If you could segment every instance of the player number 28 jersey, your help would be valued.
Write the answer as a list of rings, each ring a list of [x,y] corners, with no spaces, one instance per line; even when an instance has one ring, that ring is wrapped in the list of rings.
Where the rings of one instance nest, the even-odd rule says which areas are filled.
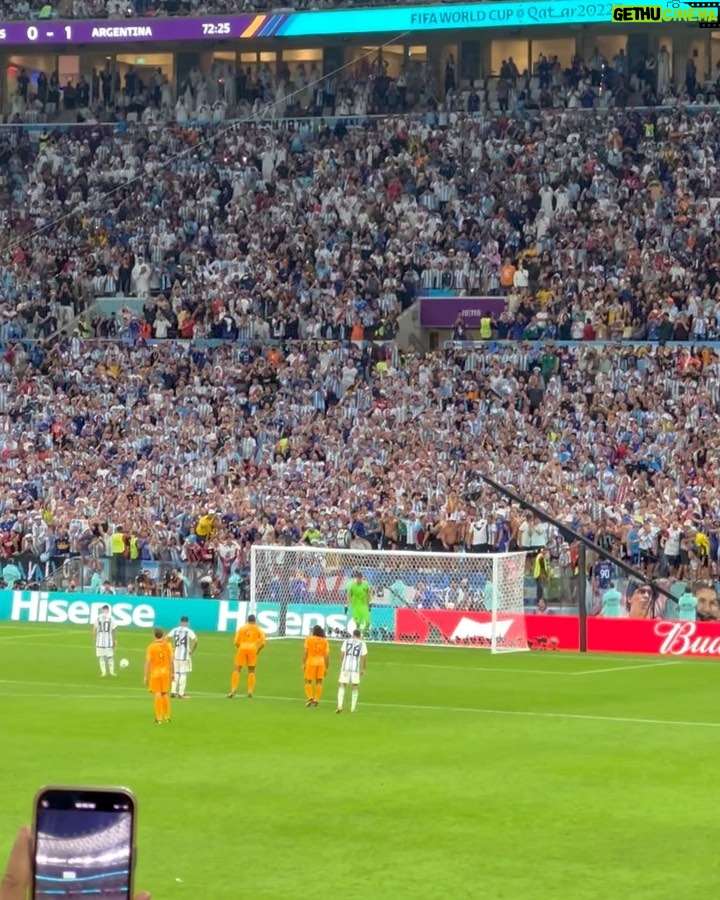
[[[192,645],[196,640],[196,636],[192,629],[185,626],[178,626],[170,631],[168,635],[168,639],[174,649],[174,659],[177,661],[186,661],[190,659]]]
[[[342,664],[341,671],[348,673],[357,673],[361,671],[361,663],[362,657],[366,656],[368,652],[366,642],[355,638],[349,638],[344,641],[342,647]]]

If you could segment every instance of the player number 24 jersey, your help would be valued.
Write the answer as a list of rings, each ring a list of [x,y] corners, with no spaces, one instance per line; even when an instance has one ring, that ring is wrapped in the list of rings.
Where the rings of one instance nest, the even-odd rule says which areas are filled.
[[[170,631],[168,635],[168,639],[174,648],[174,659],[177,661],[185,661],[190,660],[191,648],[196,639],[195,633],[189,628],[185,626],[178,626]]]

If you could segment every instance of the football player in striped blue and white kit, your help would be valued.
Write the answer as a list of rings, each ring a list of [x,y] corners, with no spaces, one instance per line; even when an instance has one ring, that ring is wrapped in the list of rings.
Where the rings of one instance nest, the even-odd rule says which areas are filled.
[[[189,626],[189,619],[186,615],[180,618],[180,624],[169,632],[168,640],[174,648],[174,676],[171,689],[171,697],[179,699],[188,699],[186,692],[187,676],[192,670],[192,657],[198,645],[198,639],[195,633]]]
[[[351,685],[351,712],[355,712],[357,707],[360,681],[366,672],[367,662],[367,645],[362,638],[361,631],[357,629],[353,631],[352,637],[345,640],[341,648],[341,659],[338,694],[338,705],[336,713],[342,713],[346,686]]]
[[[97,659],[100,667],[101,677],[105,677],[109,674],[112,678],[116,676],[114,665],[114,651],[116,646],[115,625],[109,604],[105,604],[101,608],[100,612],[93,626],[93,633]]]

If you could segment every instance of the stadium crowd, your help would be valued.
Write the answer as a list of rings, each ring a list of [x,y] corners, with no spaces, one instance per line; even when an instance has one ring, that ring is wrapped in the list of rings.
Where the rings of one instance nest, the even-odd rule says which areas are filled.
[[[713,111],[663,111],[556,112],[481,121],[457,115],[450,128],[402,116],[372,121],[368,127],[245,125],[204,130],[139,126],[122,134],[98,127],[45,134],[39,143],[16,129],[2,135],[0,155],[5,191],[0,201],[0,216],[13,239],[0,260],[4,300],[0,339],[46,337],[73,324],[80,336],[142,338],[386,339],[395,335],[397,314],[426,289],[507,295],[507,309],[492,326],[498,338],[614,339],[700,341],[718,336],[718,174],[712,147],[720,128]],[[117,315],[77,317],[99,296],[138,297]]]
[[[117,69],[94,70],[92,76],[61,84],[56,73],[41,73],[34,84],[24,70],[19,73],[7,120],[14,124],[52,121],[58,114],[71,112],[79,122],[141,121],[146,124],[177,123],[184,125],[190,122],[201,125],[233,119],[274,120],[289,116],[358,116],[425,110],[436,104],[435,93],[425,62],[412,60],[396,79],[386,75],[386,65],[381,56],[375,60],[362,58],[355,67],[347,67],[323,81],[318,63],[284,65],[278,70],[265,63],[256,68],[246,67],[237,70],[228,62],[214,62],[204,71],[194,66],[176,88],[159,69],[153,72],[138,72],[132,66],[123,74]]]
[[[690,58],[682,79],[671,79],[671,57],[664,46],[632,67],[622,50],[608,60],[595,48],[586,60],[576,56],[567,67],[555,56],[539,55],[529,71],[519,68],[511,56],[504,60],[495,76],[461,81],[453,55],[448,55],[440,78],[425,58],[411,56],[396,72],[380,49],[369,51],[332,73],[324,72],[319,62],[235,67],[226,61],[215,61],[203,70],[197,65],[174,85],[161,70],[114,69],[109,62],[103,70],[94,69],[91,76],[62,84],[56,71],[31,77],[24,68],[18,72],[7,120],[12,123],[44,123],[68,112],[80,122],[194,123],[203,125],[230,120],[276,120],[291,117],[364,117],[368,115],[427,113],[446,125],[452,113],[487,114],[499,112],[515,116],[538,110],[608,109],[644,106],[713,105],[718,102],[720,68],[706,80]]]
[[[717,472],[720,362],[702,343],[718,334],[717,118],[712,111],[612,112],[601,118],[569,111],[484,121],[458,116],[451,126],[391,117],[365,129],[252,125],[210,131],[139,128],[120,135],[100,127],[56,135],[37,144],[19,131],[3,136],[4,226],[14,237],[1,256],[3,358],[0,367],[1,543],[6,559],[60,560],[75,552],[110,560],[110,581],[123,584],[149,561],[202,563],[212,576],[209,593],[221,591],[253,541],[333,540],[339,529],[373,542],[440,549],[524,541],[522,516],[482,486],[483,471],[533,495],[554,514],[660,573],[667,567],[661,548],[679,528],[685,567],[707,575],[716,568],[720,512]],[[506,311],[492,323],[491,336],[516,342],[423,355],[400,352],[395,341],[397,315],[423,291],[434,287],[506,295]],[[120,315],[100,316],[92,306],[94,294],[125,297]],[[578,338],[573,349],[529,341],[542,338]],[[558,536],[538,530],[557,555],[565,552]],[[490,533],[467,529],[487,519]]]
[[[395,344],[304,343],[255,346],[223,344],[213,348],[167,341],[156,346],[61,342],[44,350],[9,347],[1,366],[0,454],[4,467],[0,532],[5,557],[28,554],[47,560],[77,553],[99,558],[118,554],[113,577],[123,582],[150,560],[214,564],[221,588],[253,542],[332,542],[340,530],[384,546],[454,550],[466,547],[548,546],[560,554],[562,542],[544,528],[527,526],[520,512],[485,487],[481,475],[488,474],[533,498],[552,514],[657,572],[663,547],[673,534],[689,568],[696,576],[716,571],[720,512],[717,457],[720,446],[720,358],[705,350],[691,366],[684,365],[686,351],[654,345],[561,348],[548,344],[461,349],[422,356],[400,354]],[[118,525],[126,538],[112,537]]]

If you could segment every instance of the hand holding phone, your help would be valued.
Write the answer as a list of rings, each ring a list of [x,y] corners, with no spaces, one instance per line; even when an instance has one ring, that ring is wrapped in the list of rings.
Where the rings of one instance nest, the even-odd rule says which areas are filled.
[[[26,900],[32,878],[32,837],[29,828],[22,828],[17,836],[10,855],[7,866],[0,883],[0,900]]]
[[[0,881],[0,900],[26,900],[30,891],[31,900],[47,897],[77,896],[79,892],[97,894],[109,900],[133,900],[132,886],[135,857],[136,800],[129,790],[115,788],[44,788],[36,795],[33,832],[26,828],[21,829],[13,846],[5,873]],[[140,893],[134,900],[150,900],[150,894]]]
[[[33,840],[31,831],[27,828],[22,828],[16,837],[5,872],[0,883],[0,900],[26,900],[32,883],[33,847]],[[151,895],[145,892],[135,895],[135,900],[151,900]]]
[[[38,792],[35,803],[34,848],[32,871],[32,899],[75,897],[80,893],[97,895],[107,900],[131,900],[135,852],[136,799],[130,791],[120,788],[48,787]]]

